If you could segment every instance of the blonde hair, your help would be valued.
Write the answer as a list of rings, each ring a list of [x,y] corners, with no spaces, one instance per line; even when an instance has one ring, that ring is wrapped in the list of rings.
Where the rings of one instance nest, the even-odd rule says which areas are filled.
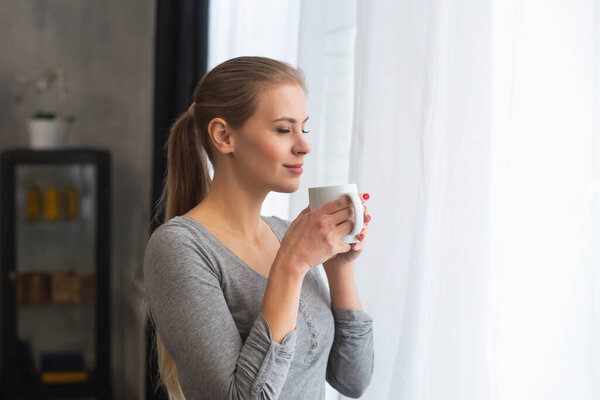
[[[300,84],[306,94],[303,71],[281,61],[263,57],[245,56],[231,59],[219,64],[201,78],[194,90],[192,106],[172,124],[166,144],[167,150],[167,169],[161,196],[158,202],[158,211],[165,210],[164,223],[176,216],[184,214],[203,200],[209,189],[211,179],[208,170],[208,160],[215,166],[212,143],[207,131],[208,123],[214,118],[218,117],[223,119],[234,129],[241,127],[256,111],[260,93],[273,85],[288,83]],[[177,368],[173,359],[162,342],[158,333],[148,305],[147,311],[155,333],[155,343],[158,359],[158,386],[165,386],[170,400],[185,400],[179,381]]]

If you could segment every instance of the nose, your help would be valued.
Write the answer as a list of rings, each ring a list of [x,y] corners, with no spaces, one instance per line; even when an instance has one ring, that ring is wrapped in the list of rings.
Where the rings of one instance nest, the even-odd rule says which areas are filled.
[[[295,145],[293,151],[297,154],[306,154],[310,153],[311,149],[311,145],[310,144],[306,138],[303,133],[302,133]]]

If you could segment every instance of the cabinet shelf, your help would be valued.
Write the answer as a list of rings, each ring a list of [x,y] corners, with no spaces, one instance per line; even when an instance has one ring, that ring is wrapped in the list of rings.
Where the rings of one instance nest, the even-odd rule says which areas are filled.
[[[39,383],[27,385],[15,385],[14,390],[15,398],[22,399],[42,399],[75,398],[79,399],[87,395],[90,400],[95,398],[94,395],[98,390],[97,384],[91,380],[90,382],[80,383],[46,384]]]
[[[0,186],[1,288],[1,366],[0,398],[8,400],[27,399],[50,399],[107,400],[113,398],[110,379],[110,192],[110,154],[107,150],[88,149],[36,150],[24,149],[8,149],[0,152],[1,169]],[[42,375],[43,371],[71,371],[71,374]],[[27,216],[40,216],[32,220]],[[59,216],[48,220],[46,216]]]
[[[29,303],[21,304],[17,303],[16,306],[21,309],[28,309],[32,310],[39,309],[43,310],[46,309],[73,309],[87,307],[95,304],[95,300],[86,300],[79,303],[55,303],[50,301],[34,304],[27,304]]]

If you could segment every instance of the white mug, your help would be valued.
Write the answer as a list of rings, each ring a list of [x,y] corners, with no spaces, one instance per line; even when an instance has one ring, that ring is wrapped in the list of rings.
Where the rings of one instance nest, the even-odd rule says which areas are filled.
[[[362,231],[364,221],[363,210],[363,205],[358,195],[357,184],[342,184],[338,185],[317,187],[312,187],[308,189],[310,210],[313,210],[329,202],[345,196],[348,196],[352,202],[354,210],[354,226],[352,232],[342,237],[342,241],[348,244],[360,242],[356,235]],[[353,220],[351,218],[347,220]]]

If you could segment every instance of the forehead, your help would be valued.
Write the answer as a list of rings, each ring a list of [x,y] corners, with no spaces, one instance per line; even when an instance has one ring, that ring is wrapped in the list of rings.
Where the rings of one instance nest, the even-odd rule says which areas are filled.
[[[306,110],[306,105],[305,94],[301,86],[297,84],[283,84],[268,88],[260,93],[256,113],[269,118],[274,117],[287,116],[302,120],[305,118]]]

